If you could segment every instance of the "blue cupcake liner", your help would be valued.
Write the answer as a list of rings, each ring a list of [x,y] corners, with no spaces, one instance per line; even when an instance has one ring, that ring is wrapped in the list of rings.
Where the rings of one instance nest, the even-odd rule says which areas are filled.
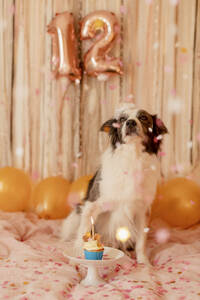
[[[84,251],[85,259],[90,260],[102,260],[103,256],[103,254],[104,250],[100,251],[89,251],[84,249]]]

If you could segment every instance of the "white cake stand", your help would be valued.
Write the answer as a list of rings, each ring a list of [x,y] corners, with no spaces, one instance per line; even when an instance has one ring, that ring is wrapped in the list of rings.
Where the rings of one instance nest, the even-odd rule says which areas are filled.
[[[64,250],[64,255],[71,261],[85,266],[88,268],[86,277],[81,281],[81,284],[85,286],[92,285],[92,286],[96,286],[100,284],[105,284],[105,281],[99,276],[98,271],[98,267],[103,267],[107,265],[113,265],[118,261],[123,258],[124,254],[123,252],[117,249],[109,247],[104,247],[104,253],[103,260],[86,260],[84,257],[80,258],[73,256],[73,252],[74,252],[73,248],[68,248],[65,252]]]

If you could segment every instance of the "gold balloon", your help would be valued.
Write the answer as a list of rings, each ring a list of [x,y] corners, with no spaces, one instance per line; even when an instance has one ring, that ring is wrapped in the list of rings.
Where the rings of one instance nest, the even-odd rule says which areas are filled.
[[[93,176],[94,175],[85,175],[87,176],[83,176],[78,179],[71,184],[69,193],[68,198],[68,202],[71,207],[75,207],[78,203],[81,203],[83,199],[84,199],[86,195],[89,182]]]
[[[67,202],[67,198],[70,186],[69,181],[59,176],[54,177],[50,177],[43,180],[37,184],[33,192],[32,199],[32,205],[35,211],[40,217],[54,219],[67,217],[66,216],[70,213],[71,209]]]
[[[11,167],[5,167],[0,169],[0,210],[11,212],[22,211],[26,210],[29,204],[29,200],[31,195],[31,184],[29,176],[27,175],[21,170]]]
[[[200,186],[191,180],[184,178],[175,178],[170,180],[159,186],[157,191],[157,195],[152,207],[152,218],[156,217],[160,217],[171,225],[179,227],[186,228],[195,224],[200,221]]]

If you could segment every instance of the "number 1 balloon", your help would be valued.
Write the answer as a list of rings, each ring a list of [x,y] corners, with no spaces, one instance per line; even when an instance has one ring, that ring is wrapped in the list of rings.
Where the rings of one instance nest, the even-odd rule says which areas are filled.
[[[74,25],[74,21],[73,14],[68,12],[64,12],[62,13],[57,13],[48,26],[48,33],[52,34],[53,41],[53,45],[52,49],[53,53],[52,58],[52,63],[53,67],[52,68],[56,78],[63,77],[67,77],[72,80],[81,79],[81,72],[78,66],[77,49],[77,42],[75,34]]]
[[[100,74],[110,75],[115,74],[122,74],[121,62],[119,58],[109,57],[108,58],[108,54],[113,47],[115,41],[118,35],[119,29],[119,25],[115,14],[107,11],[102,10],[93,12],[84,17],[81,23],[81,40],[92,39],[96,36],[96,39],[94,43],[84,56],[84,67],[87,74],[93,76],[97,76]]]

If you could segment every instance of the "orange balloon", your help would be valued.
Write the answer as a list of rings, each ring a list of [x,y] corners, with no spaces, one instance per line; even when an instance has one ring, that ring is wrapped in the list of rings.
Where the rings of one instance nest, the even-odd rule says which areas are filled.
[[[55,177],[50,177],[43,180],[37,184],[33,192],[32,199],[32,206],[34,210],[40,217],[53,219],[62,218],[66,217],[71,211],[71,207],[67,203],[67,196],[69,192],[70,182],[62,177],[57,176]]]
[[[175,178],[170,180],[159,186],[157,191],[157,195],[152,207],[152,218],[156,217],[160,217],[171,225],[179,227],[186,228],[195,224],[200,221],[200,186],[191,180],[184,178]]]
[[[83,176],[78,179],[71,184],[69,193],[68,198],[68,202],[71,207],[75,207],[77,204],[82,202],[86,195],[89,182],[93,176],[94,175],[85,175],[87,176]]]
[[[27,175],[21,170],[11,167],[5,167],[0,169],[0,210],[11,212],[22,211],[26,210],[29,204],[29,200],[31,195],[31,182],[29,176]]]

